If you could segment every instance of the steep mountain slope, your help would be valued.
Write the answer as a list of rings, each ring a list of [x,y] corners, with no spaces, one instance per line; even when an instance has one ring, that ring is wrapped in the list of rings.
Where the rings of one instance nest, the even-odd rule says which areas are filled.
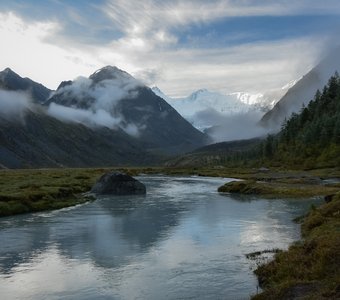
[[[97,71],[88,78],[79,78],[72,82],[63,82],[58,89],[47,102],[51,114],[58,117],[55,111],[59,111],[72,112],[71,121],[78,117],[83,118],[84,114],[88,114],[88,120],[81,119],[82,124],[96,123],[98,125],[104,125],[113,129],[120,128],[140,141],[146,149],[153,151],[158,151],[170,153],[177,153],[194,149],[205,144],[207,140],[206,136],[195,128],[172,108],[166,101],[154,94],[151,89],[139,82],[127,73],[115,67],[107,66]]]
[[[340,78],[338,74],[334,74],[329,80],[327,85],[322,89],[322,93],[318,92],[316,94],[306,107],[301,110],[299,114],[294,113],[283,125],[279,134],[274,137],[268,137],[264,145],[264,149],[266,149],[266,158],[279,163],[292,164],[296,166],[301,165],[305,167],[326,167],[338,166],[340,163]]]
[[[81,124],[66,123],[49,116],[40,108],[35,107],[33,110],[27,111],[23,119],[6,119],[0,115],[0,167],[5,168],[58,167],[80,167],[126,165],[149,164],[155,161],[155,156],[145,152],[141,147],[141,145],[122,130],[111,130],[105,127],[94,129],[89,128]]]
[[[35,82],[28,78],[23,78],[14,72],[9,68],[7,68],[0,73],[0,89],[12,91],[20,91],[28,93],[34,101],[38,103],[42,103],[46,101],[52,91],[41,84]]]
[[[275,129],[279,129],[284,119],[289,117],[293,112],[297,112],[301,110],[303,104],[307,106],[309,102],[313,97],[318,89],[322,89],[327,82],[329,78],[335,71],[340,70],[340,47],[334,50],[327,56],[315,67],[298,81],[294,86],[290,88],[287,92],[274,107],[274,108],[265,114],[261,120],[260,124],[265,127],[270,127]]]

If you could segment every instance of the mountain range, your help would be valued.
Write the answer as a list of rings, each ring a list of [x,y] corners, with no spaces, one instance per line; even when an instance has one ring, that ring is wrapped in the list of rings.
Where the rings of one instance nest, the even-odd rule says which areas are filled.
[[[235,119],[235,117],[246,117],[259,120],[265,112],[270,111],[273,107],[287,91],[290,87],[294,85],[296,81],[294,81],[281,88],[269,91],[264,94],[260,93],[255,94],[244,92],[240,92],[224,94],[203,89],[198,90],[186,97],[178,98],[173,98],[166,95],[157,87],[152,88],[153,92],[168,102],[172,106],[195,127],[202,131],[206,131],[208,128],[210,132],[216,127],[222,126],[226,119]]]
[[[258,142],[258,140],[245,141],[257,137],[264,137],[269,132],[278,131],[284,119],[289,117],[291,113],[300,111],[303,104],[307,105],[314,95],[317,89],[321,89],[333,73],[340,68],[340,50],[335,49],[315,67],[298,81],[290,83],[283,88],[263,94],[235,93],[225,95],[203,89],[199,90],[184,98],[170,98],[157,88],[151,89],[124,71],[110,65],[100,69],[87,78],[83,77],[61,82],[55,92],[28,78],[23,78],[8,68],[0,72],[0,168],[55,167],[75,167],[125,165],[148,165],[157,163],[170,156],[189,152],[213,142],[244,140],[240,143],[222,144],[222,148],[217,150],[219,157],[224,150],[248,146]],[[203,151],[210,161],[210,152],[216,151],[216,146],[193,152],[198,153]]]
[[[127,73],[115,67],[108,66],[97,71],[88,78],[80,77],[72,81],[66,81],[61,83],[56,91],[51,91],[39,84],[29,79],[21,77],[10,69],[6,69],[0,73],[1,84],[0,97],[0,165],[3,168],[44,167],[67,166],[75,167],[88,166],[130,165],[152,164],[165,155],[183,153],[208,143],[207,136],[195,128],[164,100],[156,95],[148,88]]]

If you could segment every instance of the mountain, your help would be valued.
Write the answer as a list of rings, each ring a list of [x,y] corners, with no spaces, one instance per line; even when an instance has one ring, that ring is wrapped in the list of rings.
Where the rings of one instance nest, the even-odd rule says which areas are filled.
[[[97,71],[88,78],[79,78],[74,81],[62,83],[57,90],[46,103],[49,107],[50,114],[58,117],[58,112],[71,113],[70,121],[77,119],[85,125],[104,125],[113,129],[119,128],[135,138],[149,151],[173,154],[192,150],[207,143],[208,137],[196,129],[187,121],[172,107],[164,100],[147,87],[127,73],[115,67],[107,66]],[[83,119],[87,114],[87,120]],[[60,117],[65,118],[65,114]]]
[[[5,68],[0,74],[0,89],[4,90],[15,91],[20,91],[28,93],[35,102],[39,103],[43,103],[49,96],[52,91],[41,84],[33,81],[28,78],[23,78],[14,72],[9,68]]]
[[[222,125],[225,121],[222,119],[231,118],[235,118],[235,116],[241,116],[250,115],[252,119],[256,118],[260,119],[263,114],[273,108],[274,105],[282,96],[294,82],[288,84],[280,89],[268,91],[264,94],[260,93],[254,94],[243,92],[224,94],[203,89],[197,90],[187,97],[181,98],[171,98],[166,95],[157,87],[152,88],[153,92],[168,102],[172,106],[195,127],[202,131]]]
[[[153,87],[153,92],[164,99],[195,127],[200,130],[203,131],[213,126],[220,125],[220,119],[228,116],[246,113],[251,111],[256,108],[250,105],[244,103],[238,99],[236,95],[224,95],[216,92],[212,92],[206,89],[201,89],[184,98],[171,98],[162,93],[157,87]]]
[[[268,136],[262,147],[262,160],[266,160],[274,164],[281,166],[285,165],[289,166],[307,168],[321,168],[339,166],[340,162],[340,78],[337,73],[328,80],[327,86],[322,87],[322,92],[317,92],[311,101],[298,113],[294,114],[284,122],[279,133],[273,136]]]
[[[7,69],[1,73],[2,84],[0,90],[0,168],[76,167],[88,167],[132,165],[150,165],[163,159],[166,155],[184,153],[207,143],[208,139],[204,134],[196,129],[182,117],[164,100],[156,95],[148,88],[127,73],[115,67],[108,66],[97,71],[88,78],[80,77],[72,81],[63,81],[56,91],[52,92],[27,78],[22,78],[11,70]],[[44,93],[32,93],[39,90]],[[31,101],[33,94],[35,101]]]
[[[340,47],[331,52],[315,67],[293,85],[274,107],[262,117],[260,124],[265,127],[276,129],[280,128],[283,121],[287,118],[294,112],[299,112],[303,105],[307,105],[314,96],[317,90],[323,88],[329,79],[336,71],[340,70]]]

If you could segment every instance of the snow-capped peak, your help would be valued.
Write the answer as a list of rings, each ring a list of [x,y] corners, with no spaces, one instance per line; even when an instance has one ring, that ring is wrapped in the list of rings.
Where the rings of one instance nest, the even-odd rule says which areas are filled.
[[[237,93],[233,93],[229,94],[232,95],[236,97],[239,100],[244,103],[248,105],[252,105],[257,104],[261,101],[264,96],[262,93],[253,94],[242,92],[235,92]]]

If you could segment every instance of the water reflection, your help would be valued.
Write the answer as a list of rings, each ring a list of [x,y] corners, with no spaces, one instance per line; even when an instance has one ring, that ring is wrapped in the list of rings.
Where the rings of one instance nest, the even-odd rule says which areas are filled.
[[[297,225],[292,223],[291,219],[302,212],[309,204],[306,202],[252,199],[223,196],[216,193],[216,188],[227,180],[210,178],[161,177],[141,177],[149,192],[145,196],[102,198],[90,204],[54,212],[44,213],[0,219],[0,288],[3,295],[19,297],[24,292],[33,299],[66,297],[72,299],[102,298],[107,299],[143,299],[212,298],[222,298],[226,295],[234,299],[247,298],[250,293],[256,291],[256,280],[249,269],[249,262],[245,259],[244,253],[276,247],[286,247],[291,241],[299,236]],[[25,283],[18,291],[18,283]]]

